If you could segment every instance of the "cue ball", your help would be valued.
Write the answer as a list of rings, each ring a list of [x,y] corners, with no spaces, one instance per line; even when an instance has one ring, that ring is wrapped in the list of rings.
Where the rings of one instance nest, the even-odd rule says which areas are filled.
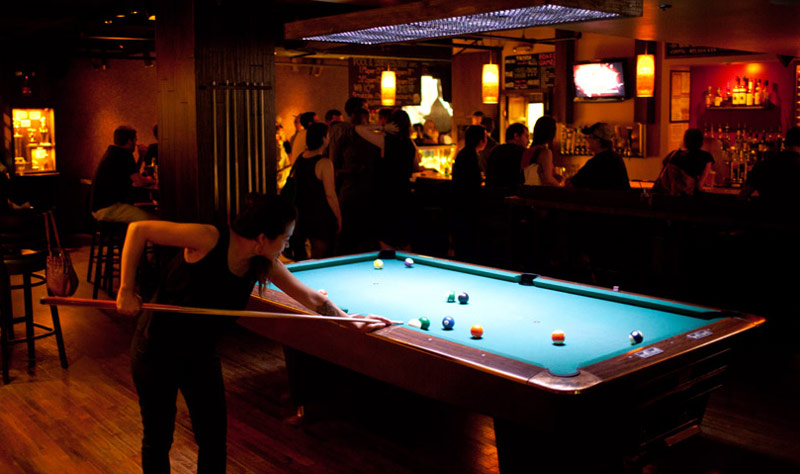
[[[408,268],[412,267],[414,264],[414,260],[411,258],[406,258],[404,261],[404,265]]]
[[[471,328],[470,332],[471,332],[473,338],[478,339],[482,337],[483,333],[483,329],[481,325],[473,325]]]
[[[469,299],[469,295],[465,292],[463,292],[458,295],[458,300],[460,304],[467,304]]]
[[[447,316],[443,318],[442,323],[443,327],[445,330],[449,330],[453,329],[455,322],[453,318],[449,316]]]
[[[552,338],[553,344],[558,345],[564,345],[565,341],[565,334],[563,330],[555,330],[552,334]]]
[[[422,323],[421,323],[420,319],[411,319],[413,320],[409,320],[407,324],[409,327],[420,328],[422,327]]]
[[[455,292],[453,291],[451,291],[448,296],[447,301],[448,303],[452,303],[455,302],[456,298]]]
[[[430,322],[429,318],[425,317],[420,317],[419,320],[421,324],[421,329],[426,330],[430,327]]]
[[[638,330],[634,330],[629,334],[629,338],[630,342],[634,345],[642,342],[643,340],[643,334]]]
[[[612,291],[617,292],[619,292],[619,286],[616,286],[616,285],[612,287]]]
[[[384,265],[384,262],[380,259],[376,259],[373,263],[374,268],[377,269],[382,269]]]

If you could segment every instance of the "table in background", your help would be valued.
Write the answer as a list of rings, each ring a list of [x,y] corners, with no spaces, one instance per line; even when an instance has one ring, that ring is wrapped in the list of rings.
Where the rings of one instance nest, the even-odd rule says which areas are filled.
[[[731,350],[749,331],[764,322],[762,318],[551,279],[410,254],[382,254],[385,268],[376,271],[372,262],[379,254],[365,254],[297,263],[288,267],[306,285],[327,290],[331,299],[351,312],[377,314],[400,321],[426,316],[432,321],[428,331],[405,326],[386,327],[367,335],[326,322],[291,322],[276,320],[245,320],[242,324],[295,349],[411,391],[494,417],[499,461],[502,471],[548,467],[567,472],[578,464],[596,465],[600,456],[612,458],[667,440],[672,441],[697,432],[710,390],[716,388],[731,359]],[[268,289],[260,297],[255,290],[250,309],[292,309],[300,306],[282,293]],[[469,293],[469,304],[446,303],[449,291]],[[551,342],[551,332],[557,329],[566,331],[566,344],[558,347]],[[632,346],[627,336],[633,329],[644,333],[644,343]],[[485,331],[483,339],[471,339],[470,326],[481,323]],[[445,315],[455,318],[455,329],[444,330],[440,322]],[[408,256],[416,261],[410,269],[403,265]],[[313,379],[315,374],[298,374]]]

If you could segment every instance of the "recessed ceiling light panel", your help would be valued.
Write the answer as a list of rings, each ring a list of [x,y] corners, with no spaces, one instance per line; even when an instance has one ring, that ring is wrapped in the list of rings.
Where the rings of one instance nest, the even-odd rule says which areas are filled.
[[[397,25],[380,26],[359,30],[313,36],[302,37],[308,41],[320,41],[344,43],[373,44],[410,41],[428,38],[447,37],[473,33],[551,25],[577,22],[620,18],[622,14],[552,5],[538,5],[540,6],[527,7],[423,21]]]

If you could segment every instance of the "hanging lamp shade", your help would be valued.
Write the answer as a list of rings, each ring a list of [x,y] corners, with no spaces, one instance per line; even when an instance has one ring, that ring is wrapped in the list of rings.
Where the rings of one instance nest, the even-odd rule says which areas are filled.
[[[396,88],[396,76],[394,71],[387,70],[382,72],[381,77],[381,104],[384,106],[395,106]]]
[[[636,77],[636,97],[654,97],[655,72],[655,57],[651,54],[641,54],[637,56]]]
[[[482,102],[485,104],[497,104],[499,99],[499,66],[496,64],[483,64],[482,81]]]

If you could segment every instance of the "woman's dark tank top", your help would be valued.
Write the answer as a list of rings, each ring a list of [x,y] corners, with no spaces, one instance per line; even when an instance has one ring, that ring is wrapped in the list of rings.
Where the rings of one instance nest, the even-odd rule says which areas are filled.
[[[317,155],[310,158],[298,157],[295,166],[294,174],[297,185],[296,205],[298,212],[298,226],[304,228],[310,225],[315,227],[324,223],[335,222],[335,216],[328,203],[322,181],[316,177],[315,166],[324,155]]]
[[[194,263],[187,263],[181,250],[163,271],[155,299],[156,303],[193,307],[241,310],[245,308],[256,280],[253,270],[243,277],[236,276],[230,271],[228,263],[228,251],[230,240],[230,230],[226,227],[218,227],[220,236],[216,246],[202,259]],[[134,351],[176,349],[181,352],[192,353],[197,351],[213,353],[218,339],[222,332],[233,324],[235,318],[221,316],[167,313],[146,311],[141,314],[134,340]]]

